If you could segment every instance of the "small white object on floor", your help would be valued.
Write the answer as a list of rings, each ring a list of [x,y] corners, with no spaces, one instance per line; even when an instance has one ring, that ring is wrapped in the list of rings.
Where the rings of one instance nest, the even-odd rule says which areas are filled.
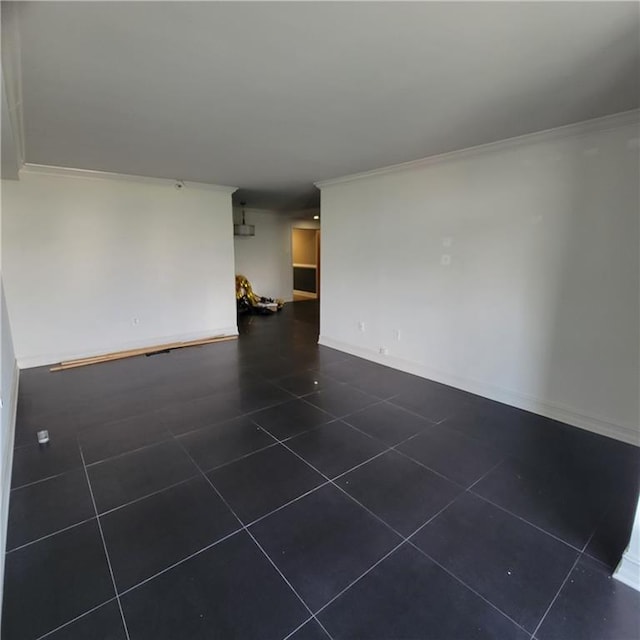
[[[45,444],[49,442],[49,434],[47,430],[42,430],[37,432],[37,437],[39,445],[40,444]]]

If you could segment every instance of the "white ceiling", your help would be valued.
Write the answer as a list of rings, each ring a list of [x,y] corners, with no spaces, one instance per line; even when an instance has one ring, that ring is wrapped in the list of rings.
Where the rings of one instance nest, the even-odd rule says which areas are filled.
[[[26,162],[216,183],[240,187],[248,206],[292,209],[313,206],[318,196],[312,182],[393,164],[638,107],[640,90],[640,5],[635,2],[500,3],[424,2],[345,3],[287,2],[21,2],[19,8],[22,62]]]

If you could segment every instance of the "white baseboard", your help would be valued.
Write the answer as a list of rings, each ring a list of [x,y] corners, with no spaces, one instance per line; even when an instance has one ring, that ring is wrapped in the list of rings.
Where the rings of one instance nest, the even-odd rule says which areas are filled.
[[[165,344],[203,339],[214,336],[238,336],[238,331],[237,325],[218,328],[214,328],[204,331],[148,338],[138,341],[100,347],[95,349],[80,351],[51,353],[29,356],[16,355],[17,362],[20,369],[25,369],[55,364],[64,361],[98,356],[118,351],[150,347]]]
[[[13,386],[10,397],[8,410],[10,410],[9,429],[5,450],[1,452],[2,458],[2,476],[0,479],[0,611],[2,610],[4,575],[8,520],[13,457],[18,399],[19,375],[19,369],[16,364],[14,368]]]
[[[613,438],[640,447],[640,431],[637,426],[613,423],[594,416],[586,415],[572,408],[554,403],[475,380],[432,369],[425,365],[389,355],[382,355],[370,349],[349,344],[321,335],[318,340],[319,344],[418,376],[467,391],[496,401],[528,411],[601,435]]]
[[[631,556],[629,553],[625,552],[613,576],[614,578],[640,592],[640,559]]]

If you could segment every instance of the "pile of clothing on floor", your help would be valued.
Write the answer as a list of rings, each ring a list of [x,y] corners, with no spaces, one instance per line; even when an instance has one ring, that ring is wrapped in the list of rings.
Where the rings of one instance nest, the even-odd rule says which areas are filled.
[[[238,313],[247,313],[270,314],[281,310],[284,304],[284,300],[264,297],[254,293],[251,284],[245,276],[238,274],[235,279],[236,285],[236,293],[237,309]]]

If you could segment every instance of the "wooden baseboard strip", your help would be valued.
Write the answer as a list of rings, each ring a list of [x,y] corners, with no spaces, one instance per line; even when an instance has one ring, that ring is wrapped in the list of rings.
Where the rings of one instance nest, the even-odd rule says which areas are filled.
[[[227,341],[236,340],[237,336],[216,336],[196,340],[170,343],[104,354],[103,355],[61,362],[60,364],[50,368],[50,371],[58,371],[111,361],[163,351]]]

